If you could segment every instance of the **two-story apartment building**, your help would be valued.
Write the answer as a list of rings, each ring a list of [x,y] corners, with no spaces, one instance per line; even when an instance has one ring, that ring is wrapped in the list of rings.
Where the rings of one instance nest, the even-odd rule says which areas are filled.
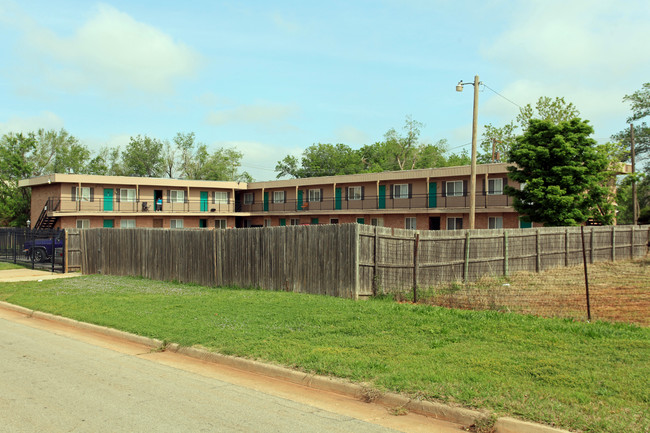
[[[342,223],[354,222],[400,228],[427,230],[448,230],[468,228],[470,166],[452,167],[245,183],[65,174],[55,174],[22,180],[19,186],[32,188],[32,226],[91,228],[98,227],[220,228]],[[512,198],[504,194],[504,185],[519,186],[508,179],[506,163],[478,165],[477,170],[475,228],[514,228],[531,226],[520,222],[519,216],[512,206]]]

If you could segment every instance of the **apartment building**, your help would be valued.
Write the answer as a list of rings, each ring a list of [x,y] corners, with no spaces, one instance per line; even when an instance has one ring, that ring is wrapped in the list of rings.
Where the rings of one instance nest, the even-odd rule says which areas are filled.
[[[420,230],[450,230],[468,228],[470,200],[469,195],[470,166],[451,167],[246,183],[66,174],[53,174],[22,180],[19,186],[32,188],[31,224],[36,227],[84,228],[107,227],[224,228],[313,224],[359,223]],[[506,163],[477,165],[475,228],[511,228],[532,226],[522,222],[512,205],[512,198],[504,194],[504,185],[520,186],[508,179]]]

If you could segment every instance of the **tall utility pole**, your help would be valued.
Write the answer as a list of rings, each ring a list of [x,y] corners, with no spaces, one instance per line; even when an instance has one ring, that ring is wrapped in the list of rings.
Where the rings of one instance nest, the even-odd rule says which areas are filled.
[[[633,213],[633,224],[636,225],[638,220],[637,195],[636,183],[633,177],[632,184],[632,191]],[[633,124],[630,124],[631,144],[631,156],[632,174],[634,177],[635,169],[635,148],[634,133]]]
[[[473,114],[472,139],[471,169],[470,186],[470,202],[469,229],[475,229],[475,216],[476,194],[476,175],[477,153],[477,129],[478,107],[479,81],[479,77],[477,74],[474,79],[474,91]]]
[[[470,192],[469,229],[475,229],[476,182],[477,145],[476,141],[477,139],[478,104],[479,83],[479,76],[476,75],[473,83],[465,83],[461,80],[456,87],[457,91],[462,92],[463,86],[466,84],[470,84],[474,86],[473,120],[472,129],[472,144],[471,163],[470,186]]]

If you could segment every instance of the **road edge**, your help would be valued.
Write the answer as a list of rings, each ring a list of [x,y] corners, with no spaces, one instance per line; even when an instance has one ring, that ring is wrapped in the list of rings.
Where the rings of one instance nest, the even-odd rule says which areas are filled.
[[[283,380],[311,388],[351,396],[355,398],[393,408],[403,408],[409,411],[434,418],[467,426],[488,422],[491,416],[487,412],[451,406],[440,403],[412,399],[396,393],[379,393],[367,386],[336,378],[306,373],[280,366],[243,358],[220,354],[198,347],[187,347],[174,343],[167,343],[161,340],[142,336],[99,325],[79,321],[65,317],[30,309],[0,300],[0,307],[31,317],[54,321],[73,327],[90,331],[144,345],[156,350],[166,350],[190,357],[231,367]],[[567,431],[544,425],[523,421],[508,417],[496,418],[493,432],[498,433],[571,433]]]

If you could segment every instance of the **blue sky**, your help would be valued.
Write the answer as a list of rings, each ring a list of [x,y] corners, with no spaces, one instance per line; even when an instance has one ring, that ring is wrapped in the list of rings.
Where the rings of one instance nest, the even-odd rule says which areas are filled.
[[[313,143],[344,143],[354,148],[381,140],[389,128],[401,129],[407,116],[423,123],[422,140],[432,142],[445,138],[454,153],[471,146],[472,87],[459,94],[454,90],[458,80],[472,81],[475,74],[484,82],[479,97],[479,124],[503,125],[516,117],[520,106],[535,102],[540,96],[563,97],[577,106],[583,118],[590,120],[600,142],[624,128],[629,108],[621,99],[650,80],[650,4],[647,0],[481,1],[414,0],[358,1],[105,1],[25,1],[0,0],[0,133],[64,128],[95,151],[102,146],[125,146],[132,135],[143,134],[170,141],[177,132],[195,132],[199,141],[211,147],[235,147],[244,154],[241,167],[258,180],[274,179],[276,162],[288,154],[298,155]]]

